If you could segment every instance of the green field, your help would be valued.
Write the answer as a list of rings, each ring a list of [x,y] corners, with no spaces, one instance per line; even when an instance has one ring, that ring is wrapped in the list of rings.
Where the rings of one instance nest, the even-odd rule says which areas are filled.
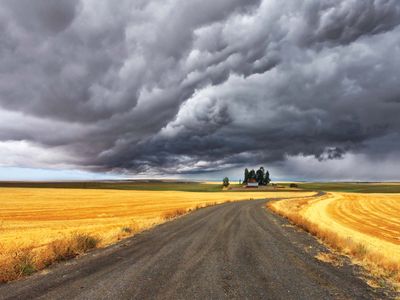
[[[83,189],[104,189],[127,190],[137,190],[160,191],[175,191],[198,192],[218,192],[223,191],[222,182],[219,184],[209,184],[200,182],[180,181],[146,180],[115,180],[111,181],[91,181],[69,182],[0,182],[0,188],[15,188],[19,187],[28,188],[60,188]],[[227,192],[266,192],[266,190],[260,189],[259,190],[255,189],[247,190],[249,189],[243,189],[239,190],[224,190]],[[292,191],[294,190],[284,186],[283,188],[271,190],[275,192],[286,191]],[[235,188],[242,187],[238,184],[231,184],[230,187]]]
[[[297,183],[298,187],[302,189],[308,190],[321,191],[344,192],[365,193],[400,193],[400,183],[395,184],[391,183],[365,183],[343,182],[323,182],[319,183]],[[290,184],[284,184],[287,186]]]
[[[115,180],[113,181],[57,182],[0,182],[0,187],[10,187],[14,188],[18,187],[31,188],[61,188],[84,189],[105,189],[130,190],[174,191],[201,192],[218,192],[222,190],[222,184],[208,184],[199,182],[177,181],[145,180]],[[377,184],[373,183],[335,182],[329,182],[313,183],[296,183],[299,189],[319,191],[353,192],[362,193],[400,193],[400,184],[386,183]],[[270,190],[276,192],[283,191],[294,191],[298,190],[289,187],[290,183],[279,183],[279,188]],[[251,191],[265,192],[270,191],[263,189],[252,189]],[[234,190],[226,192],[237,192],[250,191],[245,189],[240,190]],[[230,184],[233,189],[241,187],[237,184]]]
[[[212,184],[205,184],[198,182],[183,182],[155,181],[157,180],[147,181],[126,180],[120,181],[116,180],[114,181],[105,181],[57,182],[0,182],[0,187],[10,187],[15,188],[19,187],[30,188],[61,188],[84,189],[105,189],[128,190],[143,190],[166,191],[177,191],[200,192],[217,192],[222,190],[222,185]]]

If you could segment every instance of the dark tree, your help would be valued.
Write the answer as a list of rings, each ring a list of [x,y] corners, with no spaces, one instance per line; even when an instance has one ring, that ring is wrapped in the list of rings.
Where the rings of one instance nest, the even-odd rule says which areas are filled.
[[[264,182],[267,186],[271,181],[269,171],[267,171],[265,175]]]
[[[262,167],[261,166],[259,170],[257,170],[256,175],[256,181],[261,185],[265,184],[264,183],[264,168]]]
[[[223,180],[223,185],[224,187],[228,187],[230,183],[229,182],[229,178],[227,177],[226,176]]]
[[[249,177],[249,172],[247,168],[245,168],[244,173],[244,178],[243,182],[245,185],[248,181]]]
[[[256,179],[256,173],[253,168],[249,173],[248,179]]]
[[[257,181],[259,185],[268,185],[271,181],[269,171],[265,171],[264,167],[260,167],[256,173],[253,168],[250,172],[247,168],[245,168],[244,173],[244,177],[243,184],[247,184],[249,180],[253,181],[253,180]]]

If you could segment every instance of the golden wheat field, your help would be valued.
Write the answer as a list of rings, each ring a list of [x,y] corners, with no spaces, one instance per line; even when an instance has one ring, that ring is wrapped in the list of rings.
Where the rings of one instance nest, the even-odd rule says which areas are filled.
[[[7,262],[10,268],[26,259],[37,269],[42,268],[54,261],[73,256],[75,250],[71,249],[71,237],[80,233],[77,237],[86,241],[92,237],[97,240],[92,246],[80,246],[84,249],[96,246],[104,246],[144,229],[148,228],[191,210],[210,205],[224,202],[250,199],[265,198],[266,193],[254,192],[230,193],[226,192],[202,192],[115,190],[16,188],[1,188],[0,193],[0,264],[3,263],[3,269]],[[285,192],[273,193],[269,192],[267,197],[293,197],[293,193]],[[20,276],[18,267],[18,271],[3,274],[3,281]],[[21,249],[28,249],[17,262],[9,263]],[[310,192],[303,192],[305,196]],[[0,271],[0,282],[2,276]]]
[[[370,270],[380,275],[386,275],[400,281],[399,273],[400,269],[400,194],[372,194],[350,193],[338,193],[334,192],[318,197],[278,201],[270,203],[269,207],[280,214],[285,216],[311,233],[316,235],[335,248],[347,253],[360,263],[367,266]]]

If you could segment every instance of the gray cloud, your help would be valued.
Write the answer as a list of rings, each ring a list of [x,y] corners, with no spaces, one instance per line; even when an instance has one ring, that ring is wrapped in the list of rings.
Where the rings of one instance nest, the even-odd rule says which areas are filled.
[[[390,138],[400,130],[399,112],[400,26],[400,5],[397,0],[297,1],[231,1],[119,1],[117,6],[111,1],[4,1],[0,6],[0,152],[4,152],[17,142],[23,142],[22,153],[43,151],[47,157],[32,158],[32,166],[68,166],[98,171],[113,171],[132,174],[145,173],[169,174],[210,172],[263,163],[274,165],[298,157],[314,157],[320,162],[332,160],[345,161],[346,153],[368,157],[393,157],[400,149]],[[24,159],[0,160],[0,164],[27,165],[28,160],[21,154]]]
[[[17,24],[27,31],[36,34],[46,35],[58,33],[66,29],[72,22],[78,9],[79,3],[77,0],[63,0],[59,1],[43,0],[39,0],[34,2],[27,0],[11,1],[13,0],[6,0],[2,2],[4,6],[9,12]]]

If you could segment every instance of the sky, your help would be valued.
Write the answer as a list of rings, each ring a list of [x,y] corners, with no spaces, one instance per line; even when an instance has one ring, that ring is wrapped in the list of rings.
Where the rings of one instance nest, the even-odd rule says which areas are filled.
[[[87,0],[2,0],[0,4],[0,180],[39,180],[123,178],[169,178],[216,179],[227,175],[239,180],[245,167],[254,168],[263,166],[270,170],[273,180],[400,180],[400,0],[133,0],[105,1]]]

